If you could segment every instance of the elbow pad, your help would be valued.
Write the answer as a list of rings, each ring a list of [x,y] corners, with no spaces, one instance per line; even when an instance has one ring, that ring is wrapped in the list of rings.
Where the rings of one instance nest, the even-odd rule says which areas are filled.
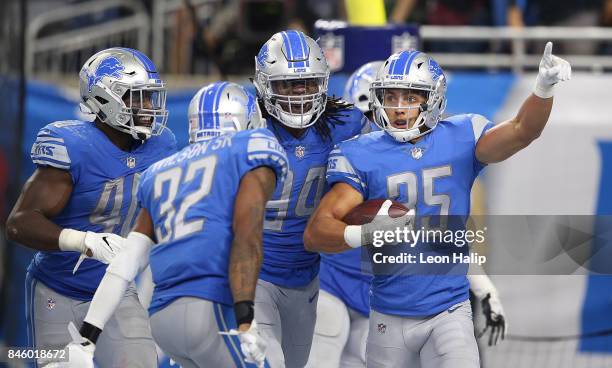
[[[133,281],[137,275],[145,269],[149,263],[149,259],[150,251],[154,243],[150,238],[143,234],[136,232],[130,232],[124,243],[124,247],[114,258],[107,268],[106,272],[117,276],[128,282]]]

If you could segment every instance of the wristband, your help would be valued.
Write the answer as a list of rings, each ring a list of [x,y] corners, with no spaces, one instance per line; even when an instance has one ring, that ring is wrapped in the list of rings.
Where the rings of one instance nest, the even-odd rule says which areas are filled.
[[[85,242],[86,233],[84,232],[72,229],[66,228],[61,231],[58,241],[58,245],[61,251],[75,251],[80,253],[84,253],[86,251],[84,242]]]
[[[253,321],[254,317],[254,301],[242,301],[234,304],[234,308],[237,325],[238,326],[245,323],[249,324]]]
[[[79,331],[82,337],[86,338],[94,344],[96,344],[98,338],[102,331],[101,329],[87,322],[83,322],[83,324]]]
[[[362,246],[361,241],[361,235],[362,229],[361,225],[347,225],[344,231],[344,240],[346,244],[353,248],[357,248]]]

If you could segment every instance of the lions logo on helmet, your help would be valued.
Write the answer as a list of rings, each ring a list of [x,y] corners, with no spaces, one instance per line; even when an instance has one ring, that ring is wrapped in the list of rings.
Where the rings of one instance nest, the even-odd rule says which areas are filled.
[[[122,79],[122,73],[125,68],[117,58],[113,56],[110,56],[101,61],[97,67],[94,73],[88,76],[88,89],[90,93],[93,85],[101,80],[105,76],[118,79]]]
[[[433,81],[437,81],[443,74],[443,72],[441,68],[436,61],[430,58],[429,61],[429,71],[431,72]]]
[[[391,55],[380,69],[372,85],[370,98],[376,124],[395,139],[401,142],[407,142],[430,132],[434,129],[441,118],[446,106],[446,79],[443,71],[436,61],[426,54],[415,50],[399,52]],[[386,112],[385,108],[397,108],[397,106],[384,106],[383,100],[386,90],[407,89],[426,94],[427,102],[415,107],[405,107],[409,109],[419,109],[419,113],[413,124],[404,128],[397,128],[392,125]]]
[[[192,99],[189,106],[189,142],[193,143],[218,136],[222,134],[258,127],[262,124],[261,113],[254,97],[241,86],[230,82],[215,82],[201,88]]]
[[[258,64],[259,65],[263,67],[265,66],[265,63],[268,57],[268,47],[266,42],[262,47],[257,55],[256,59]]]

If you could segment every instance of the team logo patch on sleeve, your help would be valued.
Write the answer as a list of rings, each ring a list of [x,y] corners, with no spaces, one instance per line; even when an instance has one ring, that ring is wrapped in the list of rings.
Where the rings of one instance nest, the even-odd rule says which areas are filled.
[[[71,166],[71,161],[63,139],[59,138],[41,137],[34,144],[31,150],[31,156],[34,163],[53,166],[59,168],[66,169]]]

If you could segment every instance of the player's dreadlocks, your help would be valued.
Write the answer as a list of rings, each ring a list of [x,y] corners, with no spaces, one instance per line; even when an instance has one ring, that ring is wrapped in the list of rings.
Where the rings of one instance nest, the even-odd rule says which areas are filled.
[[[343,113],[354,105],[334,96],[327,96],[325,109],[323,113],[317,120],[313,126],[317,134],[327,141],[331,142],[331,126],[343,125],[346,123],[341,119],[349,116],[350,115]],[[272,117],[263,106],[263,101],[258,97],[258,102],[261,108],[263,118],[273,122],[272,127],[273,131],[277,129],[276,124],[276,119],[271,119]]]

